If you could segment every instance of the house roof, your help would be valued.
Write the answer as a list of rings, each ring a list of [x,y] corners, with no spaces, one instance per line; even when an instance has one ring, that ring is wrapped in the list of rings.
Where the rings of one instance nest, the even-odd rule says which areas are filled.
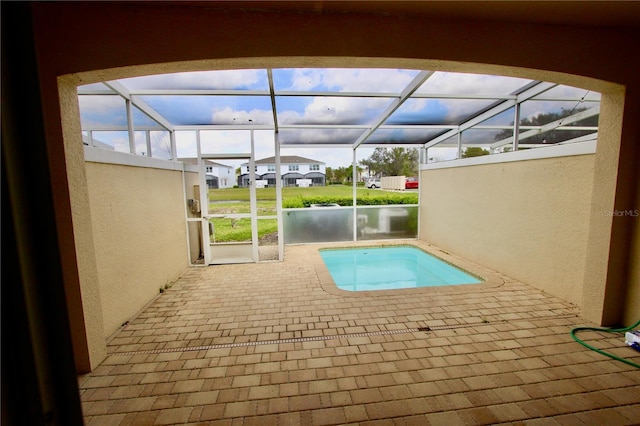
[[[323,162],[319,161],[298,156],[281,156],[281,164],[326,164]],[[269,157],[264,159],[256,160],[254,164],[275,164],[275,157]]]
[[[197,158],[178,158],[178,161],[180,161],[186,164],[193,165],[197,165],[198,163]],[[207,159],[203,159],[206,165],[223,167],[230,168],[234,168],[231,166],[215,162]]]

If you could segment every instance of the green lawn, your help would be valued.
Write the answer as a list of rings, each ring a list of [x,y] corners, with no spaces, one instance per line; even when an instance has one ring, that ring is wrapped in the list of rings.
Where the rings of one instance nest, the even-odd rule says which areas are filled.
[[[292,187],[282,188],[283,208],[301,208],[313,203],[336,203],[346,207],[352,205],[353,190],[351,186],[343,185],[329,185],[331,186],[306,188]],[[209,214],[219,214],[250,213],[249,188],[229,188],[227,189],[209,189],[209,197],[213,202],[209,204]],[[418,204],[418,192],[395,192],[370,189],[359,187],[356,193],[357,205],[410,204]],[[215,218],[211,220],[214,225],[216,242],[240,241],[251,241],[250,219]],[[256,188],[258,216],[276,216],[276,197],[275,188]],[[258,233],[260,238],[277,232],[277,221],[273,219],[263,219],[258,221]]]
[[[292,198],[301,197],[311,197],[320,195],[325,196],[338,196],[340,197],[352,195],[352,187],[345,185],[328,185],[330,186],[305,188],[295,187],[286,187],[282,189],[283,202]],[[249,200],[249,188],[228,188],[226,189],[213,189],[209,190],[210,198],[221,201],[226,200]],[[256,195],[258,200],[276,200],[276,195],[275,188],[256,188]],[[375,194],[382,191],[359,187],[357,190],[358,197],[361,194]]]
[[[293,187],[282,188],[283,208],[298,208],[307,207],[312,203],[335,203],[345,206],[352,205],[353,190],[351,186],[343,185],[329,185],[331,186],[305,188]],[[209,190],[209,198],[217,202],[210,204],[210,209],[219,210],[219,213],[248,212],[249,188],[229,188],[227,189],[215,189]],[[418,204],[418,192],[395,192],[370,189],[360,187],[356,189],[357,205],[406,204]],[[266,215],[275,214],[275,203],[276,197],[275,188],[257,188],[256,193],[258,204],[259,215]]]
[[[251,220],[247,218],[238,219],[220,218],[209,219],[213,223],[214,231],[214,240],[211,242],[236,242],[251,241]],[[277,219],[264,219],[258,221],[258,237],[259,239],[269,235],[277,233]]]

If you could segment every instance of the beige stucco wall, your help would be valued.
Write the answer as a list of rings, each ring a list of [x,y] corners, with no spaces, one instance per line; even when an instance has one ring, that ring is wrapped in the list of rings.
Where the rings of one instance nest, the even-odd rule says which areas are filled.
[[[594,161],[595,155],[584,155],[421,171],[420,238],[478,263],[496,270],[577,305],[581,303],[588,235]]]
[[[92,224],[105,337],[109,336],[159,294],[160,287],[170,284],[189,267],[185,221],[183,179],[181,171],[86,162],[86,175]]]
[[[66,112],[60,116],[66,142],[64,146],[64,157],[54,158],[55,163],[66,164],[67,176],[66,180],[58,174],[52,176],[53,188],[59,190],[67,185],[70,197],[69,204],[58,202],[57,210],[58,220],[65,218],[71,221],[64,230],[73,229],[74,233],[60,232],[62,250],[61,255],[66,283],[78,281],[78,286],[66,286],[65,290],[69,308],[69,321],[71,325],[71,337],[76,367],[79,372],[88,372],[95,368],[107,355],[102,314],[102,305],[98,283],[99,279],[96,267],[96,256],[92,226],[92,217],[89,206],[89,195],[86,183],[86,173],[78,109],[77,82],[69,78],[59,78],[59,98],[61,109]]]

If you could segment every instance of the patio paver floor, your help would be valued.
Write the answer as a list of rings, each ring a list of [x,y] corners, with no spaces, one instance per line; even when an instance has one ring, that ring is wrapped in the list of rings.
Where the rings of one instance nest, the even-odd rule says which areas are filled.
[[[574,342],[568,333],[573,327],[588,325],[574,306],[503,275],[491,273],[501,281],[497,286],[478,285],[455,289],[402,290],[359,294],[328,290],[327,272],[319,262],[318,245],[287,246],[285,262],[191,268],[170,288],[112,337],[108,344],[108,358],[90,374],[78,377],[86,425],[159,425],[178,424],[245,425],[320,425],[353,424],[367,425],[586,424],[620,425],[640,423],[640,369],[609,359]],[[640,353],[624,345],[624,335],[583,331],[580,337],[600,348],[640,364]]]

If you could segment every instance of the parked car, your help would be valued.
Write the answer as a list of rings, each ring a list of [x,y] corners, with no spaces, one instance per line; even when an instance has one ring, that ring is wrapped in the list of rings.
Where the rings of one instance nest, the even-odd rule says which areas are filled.
[[[405,189],[416,189],[419,187],[419,183],[418,178],[414,177],[407,177],[405,181]]]
[[[371,189],[380,188],[381,186],[381,184],[380,179],[376,178],[372,179],[369,179],[366,184],[366,187]]]

